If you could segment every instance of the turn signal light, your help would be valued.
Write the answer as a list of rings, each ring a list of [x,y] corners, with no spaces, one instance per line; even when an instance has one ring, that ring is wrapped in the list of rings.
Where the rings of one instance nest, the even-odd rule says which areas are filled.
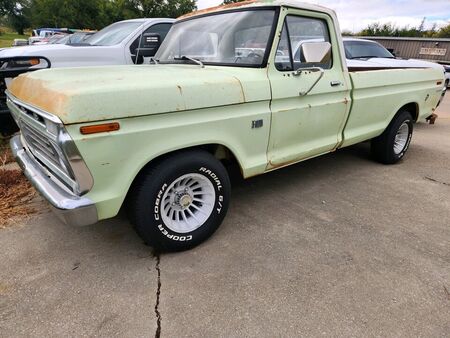
[[[120,129],[120,127],[119,123],[115,122],[116,123],[111,123],[95,125],[92,125],[80,127],[80,133],[84,135],[92,134],[96,133],[109,132],[116,131]]]

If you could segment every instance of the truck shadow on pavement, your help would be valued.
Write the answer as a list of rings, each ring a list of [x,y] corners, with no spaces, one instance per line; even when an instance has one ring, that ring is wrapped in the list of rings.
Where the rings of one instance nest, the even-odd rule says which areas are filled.
[[[332,153],[328,154],[265,174],[247,179],[243,179],[237,167],[228,168],[232,185],[232,203],[244,206],[249,203],[253,204],[260,197],[269,192],[282,195],[286,188],[296,187],[300,190],[309,188],[325,181],[334,181],[335,176],[347,177],[350,171],[354,173],[360,167],[381,166],[370,159],[370,143],[363,143]],[[122,249],[129,250],[128,246],[140,246],[146,248],[140,255],[153,255],[152,249],[144,244],[142,240],[135,234],[133,227],[128,220],[125,208],[122,208],[118,215],[112,219],[102,221],[94,225],[73,229],[78,235],[84,237],[89,234],[90,240],[84,244],[92,243],[95,247],[101,240],[105,245],[112,244],[128,244]],[[66,232],[68,226],[61,225]],[[120,252],[120,246],[116,249]],[[255,196],[256,191],[259,196]],[[234,211],[230,209],[229,213]]]

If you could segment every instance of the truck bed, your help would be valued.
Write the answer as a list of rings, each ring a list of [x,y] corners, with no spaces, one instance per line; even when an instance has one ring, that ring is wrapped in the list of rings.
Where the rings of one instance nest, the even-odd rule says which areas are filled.
[[[394,114],[407,104],[415,103],[416,116],[412,116],[418,121],[423,121],[432,114],[440,99],[443,86],[443,74],[437,69],[428,68],[420,69],[398,69],[387,68],[383,69],[351,69],[349,73],[353,89],[351,93],[352,102],[351,111],[344,132],[344,141],[342,146],[347,146],[380,135],[392,119]],[[372,111],[368,111],[366,107],[374,107]]]

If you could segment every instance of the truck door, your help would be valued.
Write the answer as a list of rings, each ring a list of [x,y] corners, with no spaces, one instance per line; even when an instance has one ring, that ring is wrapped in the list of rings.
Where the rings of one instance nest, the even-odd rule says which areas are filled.
[[[332,19],[327,14],[283,8],[276,37],[274,42],[276,47],[268,71],[272,89],[272,118],[271,131],[268,150],[268,170],[332,151],[342,139],[341,133],[349,111],[350,94],[349,89],[350,84],[345,75],[340,53],[340,46],[335,33]],[[305,59],[304,48],[308,44],[314,43],[329,46],[327,42],[331,43],[331,50],[320,63],[310,63]]]

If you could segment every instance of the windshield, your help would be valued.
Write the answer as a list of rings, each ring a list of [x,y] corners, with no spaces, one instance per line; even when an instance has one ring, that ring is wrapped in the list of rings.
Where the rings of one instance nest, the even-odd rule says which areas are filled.
[[[128,36],[139,27],[144,24],[141,22],[135,22],[121,22],[115,23],[105,28],[94,34],[89,38],[85,42],[91,45],[102,46],[110,46],[115,45],[120,43]]]
[[[394,56],[385,48],[379,44],[374,42],[358,41],[345,41],[344,39],[344,44],[346,56],[347,59],[366,58],[394,58]]]
[[[192,58],[207,64],[235,65],[256,67],[262,65],[264,61],[275,18],[275,10],[254,10],[249,10],[211,15],[179,22],[174,25],[154,58],[163,63],[193,63]]]
[[[63,35],[55,35],[49,39],[48,42],[50,44],[55,44],[59,43],[60,40],[67,38],[67,36]]]
[[[89,38],[89,37],[94,34],[88,33],[74,33],[70,38],[69,44],[76,44],[80,43]]]

